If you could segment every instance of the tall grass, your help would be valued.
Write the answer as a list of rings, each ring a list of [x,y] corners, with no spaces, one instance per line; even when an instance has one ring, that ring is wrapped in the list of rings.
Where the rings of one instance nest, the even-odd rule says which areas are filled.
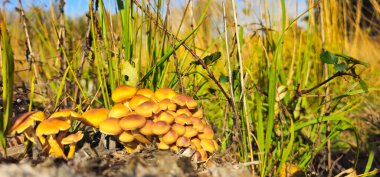
[[[179,5],[170,0],[140,1],[100,1],[89,1],[87,16],[75,18],[66,18],[63,24],[65,31],[65,43],[56,45],[60,38],[60,24],[54,3],[48,10],[33,6],[24,13],[28,21],[27,28],[30,32],[31,47],[35,55],[34,70],[18,74],[17,70],[26,65],[24,56],[26,45],[12,42],[11,46],[20,62],[16,64],[16,76],[34,73],[35,77],[16,80],[27,84],[31,89],[30,97],[34,107],[45,107],[48,112],[64,107],[71,107],[80,112],[92,107],[111,107],[110,93],[119,85],[125,84],[156,89],[164,87],[170,87],[190,95],[196,99],[205,110],[207,119],[218,131],[218,139],[224,152],[229,152],[241,161],[257,164],[250,167],[256,175],[265,176],[277,175],[286,164],[295,164],[305,172],[312,170],[321,170],[326,175],[334,169],[313,169],[315,161],[327,157],[327,166],[332,167],[331,152],[351,149],[356,152],[356,158],[352,164],[354,168],[358,160],[358,152],[363,148],[356,121],[351,115],[359,110],[363,102],[370,101],[366,96],[377,92],[379,83],[376,79],[379,73],[369,73],[379,67],[375,62],[380,56],[379,52],[371,51],[365,52],[357,49],[363,44],[372,49],[380,49],[378,42],[372,42],[369,33],[360,28],[361,14],[353,9],[360,9],[360,0],[356,5],[348,4],[344,1],[308,1],[308,7],[292,18],[289,12],[288,1],[255,1],[251,2],[212,0],[206,1],[188,1]],[[8,27],[13,41],[26,41],[25,35],[19,35],[17,17],[13,17],[13,23]],[[245,25],[242,16],[252,18],[258,17],[256,26]],[[370,155],[367,167],[363,172],[370,173],[374,155]],[[118,13],[112,14],[106,6],[113,2]],[[365,59],[371,66],[356,58]],[[349,135],[347,142],[341,137]],[[52,94],[55,99],[45,99]],[[303,19],[304,25],[299,25]]]
[[[0,130],[0,143],[5,152],[5,156],[7,155],[6,146],[6,134],[9,122],[12,116],[13,112],[13,100],[14,70],[14,59],[12,49],[10,45],[10,38],[8,33],[6,17],[3,10],[0,15],[0,21],[1,29],[0,33],[1,43],[2,71],[2,94],[3,108],[4,112],[1,113]]]

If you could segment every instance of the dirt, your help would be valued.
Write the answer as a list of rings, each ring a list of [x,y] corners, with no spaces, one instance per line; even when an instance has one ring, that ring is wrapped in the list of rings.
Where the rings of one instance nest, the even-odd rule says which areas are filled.
[[[176,154],[170,151],[154,150],[142,150],[141,152],[129,154],[122,150],[117,151],[96,157],[92,157],[91,153],[86,152],[86,147],[78,151],[73,159],[67,160],[60,158],[50,158],[35,160],[31,160],[28,156],[19,161],[14,159],[2,160],[0,166],[0,172],[2,177],[11,177],[20,176],[27,177],[31,176],[48,177],[62,177],[101,176],[139,176],[143,177],[168,176],[195,176],[206,177],[210,176],[216,177],[239,176],[250,176],[248,168],[243,165],[234,164],[222,160],[222,157],[212,157],[206,162],[196,162],[191,160],[191,158],[181,154]]]

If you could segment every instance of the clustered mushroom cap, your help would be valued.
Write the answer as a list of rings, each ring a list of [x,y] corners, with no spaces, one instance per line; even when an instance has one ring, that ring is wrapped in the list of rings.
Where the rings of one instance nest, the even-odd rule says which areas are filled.
[[[129,108],[124,105],[119,103],[120,104],[115,104],[109,112],[108,115],[108,117],[115,118],[121,118],[127,116],[130,111]]]
[[[124,130],[134,130],[140,128],[141,128],[145,125],[146,121],[146,118],[138,114],[130,114],[120,120],[120,127]]]
[[[99,131],[105,134],[110,135],[119,135],[123,131],[119,124],[120,120],[121,119],[113,118],[108,118],[101,122],[99,126]]]
[[[33,137],[30,133],[36,121],[41,121],[36,130],[36,135],[44,141],[44,135],[48,136],[48,142],[51,148],[51,152],[57,157],[61,156],[66,157],[62,149],[62,145],[70,145],[70,150],[66,158],[71,158],[75,151],[75,143],[79,141],[83,138],[83,133],[80,131],[74,134],[66,135],[74,119],[82,122],[97,129],[104,134],[116,137],[125,147],[128,152],[133,152],[142,144],[151,144],[155,137],[159,139],[156,145],[158,149],[168,149],[177,152],[182,148],[190,147],[196,151],[192,157],[201,160],[207,160],[208,156],[207,152],[212,153],[219,149],[217,142],[213,140],[214,132],[211,127],[203,118],[204,111],[199,108],[197,102],[189,96],[183,94],[179,94],[169,88],[165,88],[159,89],[155,92],[148,89],[137,89],[131,86],[120,86],[113,91],[112,95],[112,99],[115,103],[111,110],[103,108],[93,109],[88,110],[81,115],[68,109],[64,109],[52,114],[47,120],[42,112],[31,112],[19,117],[14,123],[10,132],[13,133],[20,133],[24,131],[28,138]],[[20,127],[24,130],[16,129]]]
[[[127,101],[132,98],[136,94],[137,90],[135,87],[129,86],[118,86],[112,93],[112,100],[116,103],[121,103]]]
[[[106,119],[108,118],[109,110],[105,108],[100,108],[98,109],[91,109],[85,112],[84,112],[83,116],[85,120],[83,121],[87,124],[95,128],[99,128],[100,123]]]

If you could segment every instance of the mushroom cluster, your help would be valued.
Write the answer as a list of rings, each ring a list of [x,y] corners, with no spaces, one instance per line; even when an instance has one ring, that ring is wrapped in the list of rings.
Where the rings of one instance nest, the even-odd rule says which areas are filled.
[[[99,129],[103,134],[115,136],[129,151],[133,151],[138,145],[150,144],[156,141],[157,148],[164,150],[170,149],[174,151],[178,151],[182,148],[192,148],[196,151],[193,157],[199,160],[207,160],[208,154],[218,150],[218,143],[213,139],[214,133],[212,129],[203,119],[203,110],[199,108],[196,101],[189,96],[177,93],[169,88],[163,88],[159,89],[155,92],[149,89],[139,89],[129,86],[120,86],[112,92],[112,99],[115,103],[111,110],[101,109],[93,109],[88,111],[83,114],[86,122],[94,127]]]
[[[149,89],[139,89],[129,86],[120,86],[112,92],[112,99],[115,104],[110,110],[103,108],[91,109],[85,112],[81,115],[71,110],[63,110],[53,113],[47,120],[44,113],[40,111],[35,111],[26,113],[19,117],[14,121],[8,134],[19,134],[23,133],[27,139],[41,147],[43,151],[48,153],[57,157],[71,158],[75,151],[76,143],[83,138],[83,134],[80,130],[75,133],[69,133],[69,130],[75,120],[97,129],[103,134],[113,136],[125,147],[127,151],[132,152],[137,149],[140,145],[146,145],[151,144],[156,145],[158,149],[178,151],[183,148],[191,148],[195,150],[193,157],[197,160],[207,160],[208,154],[218,150],[218,143],[213,139],[214,133],[210,126],[203,118],[203,110],[199,108],[197,103],[194,99],[187,95],[177,93],[171,89],[167,88],[161,88],[154,92]],[[64,152],[65,144],[69,148],[68,152]]]
[[[73,111],[65,109],[58,112],[53,113],[50,117],[46,118],[45,114],[41,111],[36,111],[28,112],[15,119],[8,133],[12,135],[19,134],[24,134],[27,139],[38,146],[43,152],[47,153],[51,156],[59,157],[70,158],[74,155],[76,144],[79,141],[83,138],[83,134],[80,130],[79,132],[69,134],[68,131],[72,126],[73,120],[82,120],[82,116],[79,114]],[[68,145],[70,149],[67,155],[64,151],[64,145]]]

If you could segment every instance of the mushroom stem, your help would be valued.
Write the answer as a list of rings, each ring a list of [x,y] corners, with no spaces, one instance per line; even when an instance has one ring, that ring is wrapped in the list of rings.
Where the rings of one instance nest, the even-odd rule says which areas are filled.
[[[69,145],[69,151],[67,157],[68,159],[72,158],[75,152],[76,146],[76,145],[77,144],[73,143]]]
[[[50,135],[48,139],[48,142],[50,146],[53,153],[54,153],[55,157],[62,157],[66,158],[66,157],[60,145],[56,140],[55,136],[54,135]]]

